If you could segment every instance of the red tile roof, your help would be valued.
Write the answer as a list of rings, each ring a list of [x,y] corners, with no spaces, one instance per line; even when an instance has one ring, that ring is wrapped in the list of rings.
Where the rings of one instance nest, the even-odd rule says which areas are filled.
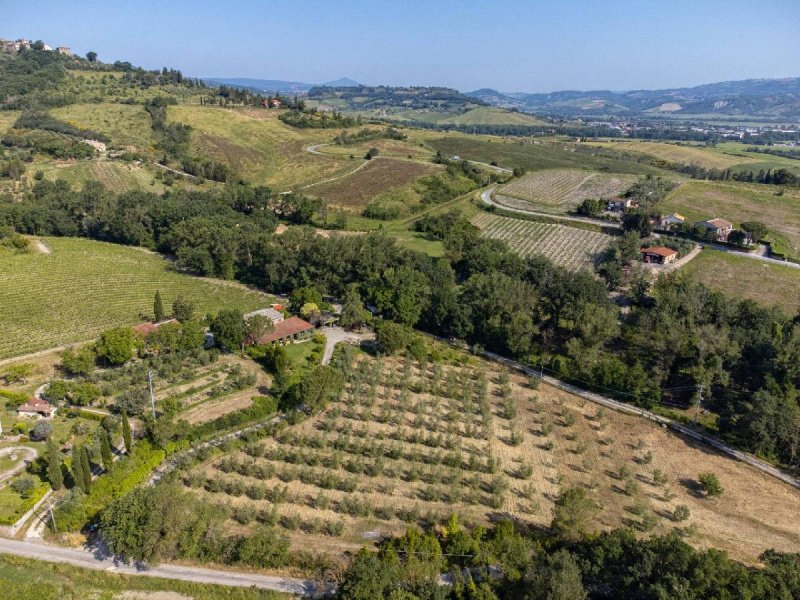
[[[262,336],[256,341],[260,345],[264,345],[300,333],[313,329],[311,324],[296,316],[292,316],[276,324],[273,331]]]
[[[664,257],[670,257],[679,253],[675,250],[664,247],[650,247],[640,249],[640,252],[646,254],[653,254]]]
[[[166,324],[173,323],[177,322],[176,319],[169,319],[164,321],[156,323],[149,322],[138,325],[132,328],[135,334],[139,335],[142,337],[146,337],[161,326]]]

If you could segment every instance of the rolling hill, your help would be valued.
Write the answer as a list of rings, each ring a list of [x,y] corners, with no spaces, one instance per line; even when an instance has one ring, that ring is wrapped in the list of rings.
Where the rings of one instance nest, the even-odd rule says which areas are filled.
[[[506,93],[486,88],[466,93],[466,95],[486,103],[505,108],[516,108],[538,112],[573,116],[580,115],[651,115],[666,114],[689,115],[708,114],[731,115],[751,115],[780,118],[800,118],[800,78],[757,79],[721,82],[692,87],[655,90],[638,90],[619,92],[605,90],[579,91],[570,90],[531,94],[525,93]]]

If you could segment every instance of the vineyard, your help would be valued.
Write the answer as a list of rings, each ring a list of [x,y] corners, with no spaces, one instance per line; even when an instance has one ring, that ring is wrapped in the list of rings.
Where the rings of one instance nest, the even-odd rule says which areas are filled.
[[[514,208],[533,208],[550,212],[566,212],[575,209],[584,199],[609,199],[617,197],[633,184],[636,178],[632,176],[603,174],[579,170],[558,169],[531,172],[501,188],[497,200]]]
[[[268,296],[229,282],[216,282],[180,274],[170,269],[170,264],[159,255],[138,249],[76,238],[45,238],[44,243],[52,250],[50,254],[30,253],[21,255],[0,250],[0,326],[4,334],[0,337],[0,359],[93,338],[103,330],[114,326],[135,324],[152,317],[154,293],[159,289],[168,308],[179,293],[195,303],[198,314],[217,311],[221,308],[237,308],[245,311],[265,307],[271,300]]]
[[[253,439],[184,471],[181,479],[188,490],[227,510],[231,529],[244,532],[258,523],[274,525],[295,548],[339,554],[402,531],[410,524],[441,521],[454,511],[473,523],[485,523],[500,514],[537,526],[550,524],[555,496],[565,487],[585,487],[603,510],[594,525],[600,528],[628,526],[643,532],[665,533],[679,523],[697,544],[718,546],[751,560],[765,548],[789,549],[795,547],[800,525],[793,517],[800,505],[800,494],[742,464],[692,446],[655,425],[633,416],[611,413],[584,400],[463,354],[446,364],[422,360],[362,357],[349,371],[344,393],[317,417],[278,430],[272,438]],[[698,495],[687,481],[696,479],[699,464],[718,473],[725,483],[724,508]]]
[[[613,238],[607,234],[560,225],[535,222],[503,217],[483,212],[472,220],[473,224],[482,230],[482,236],[505,241],[511,249],[525,257],[535,254],[542,254],[558,264],[572,270],[578,270],[582,268],[591,268],[597,256],[609,247]]]

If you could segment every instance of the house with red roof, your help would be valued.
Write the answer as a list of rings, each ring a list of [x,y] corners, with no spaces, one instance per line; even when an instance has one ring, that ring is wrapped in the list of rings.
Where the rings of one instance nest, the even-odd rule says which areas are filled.
[[[661,264],[663,265],[673,263],[677,258],[679,253],[675,250],[670,248],[657,246],[655,247],[641,248],[640,251],[644,263],[653,264]]]
[[[17,409],[17,414],[22,417],[43,418],[49,418],[55,415],[57,410],[57,407],[44,400],[40,400],[35,398],[31,398],[26,402],[20,405]]]
[[[267,345],[279,341],[292,340],[300,338],[305,336],[314,329],[313,325],[296,316],[292,316],[274,324],[274,330],[259,337],[255,343],[259,345]]]

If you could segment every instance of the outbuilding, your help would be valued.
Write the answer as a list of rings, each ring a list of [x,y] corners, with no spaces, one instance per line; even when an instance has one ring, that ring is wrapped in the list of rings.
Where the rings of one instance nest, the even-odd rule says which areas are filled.
[[[676,250],[665,247],[650,247],[648,248],[641,248],[640,251],[644,263],[655,264],[668,264],[672,263],[677,259],[678,253]]]

